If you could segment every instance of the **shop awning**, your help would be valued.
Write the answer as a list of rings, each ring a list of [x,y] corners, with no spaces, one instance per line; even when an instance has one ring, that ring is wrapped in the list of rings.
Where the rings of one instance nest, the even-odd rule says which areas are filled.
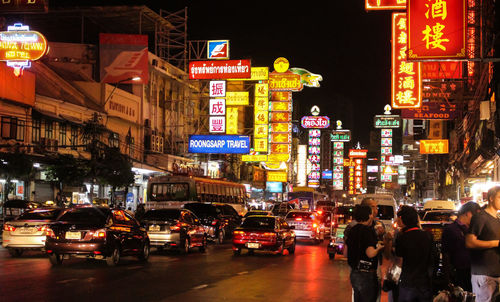
[[[71,123],[81,125],[83,124],[82,120],[76,117],[65,114],[59,114],[60,117],[66,121]]]

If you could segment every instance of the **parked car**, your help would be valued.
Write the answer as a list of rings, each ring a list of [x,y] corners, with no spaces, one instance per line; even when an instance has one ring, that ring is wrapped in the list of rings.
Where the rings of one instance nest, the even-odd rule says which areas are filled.
[[[45,246],[46,236],[51,224],[55,221],[61,210],[60,208],[49,207],[51,208],[39,208],[26,211],[16,218],[5,223],[3,229],[2,238],[3,236],[2,246],[8,250],[11,256],[21,256],[25,250],[44,250]]]
[[[4,223],[8,221],[12,220],[23,213],[28,210],[33,209],[40,207],[41,207],[41,204],[37,202],[24,200],[8,200],[4,203],[3,208],[3,215]]]
[[[324,228],[321,228],[321,223],[317,213],[313,212],[297,210],[294,210],[287,213],[285,219],[288,225],[294,228],[295,235],[297,239],[312,240],[317,244],[323,241],[325,236]]]
[[[62,211],[56,223],[52,225],[48,232],[45,248],[50,260],[53,265],[61,265],[63,260],[72,257],[87,258],[105,260],[109,266],[118,265],[122,256],[135,256],[144,261],[148,260],[150,249],[150,243],[146,231],[130,212],[120,209],[112,209],[102,206],[79,206]]]
[[[247,217],[240,227],[237,228],[233,233],[232,244],[233,242],[233,252],[236,256],[241,254],[242,249],[247,249],[249,253],[253,253],[255,250],[270,251],[281,254],[283,254],[285,250],[288,250],[290,254],[294,254],[296,245],[295,234],[292,227],[289,226],[285,220],[280,217],[272,216],[265,216],[251,216]]]
[[[241,224],[241,217],[232,206],[226,204],[204,203],[195,202],[197,203],[189,203],[184,205],[184,208],[191,211],[200,219],[201,223],[205,228],[205,231],[209,239],[215,241],[220,244],[223,243],[226,238],[231,235],[233,230]]]
[[[147,230],[151,246],[155,247],[159,250],[168,249],[176,249],[188,254],[191,248],[198,247],[201,252],[205,251],[207,243],[205,229],[196,215],[187,209],[153,209],[147,211],[142,218],[141,223]]]

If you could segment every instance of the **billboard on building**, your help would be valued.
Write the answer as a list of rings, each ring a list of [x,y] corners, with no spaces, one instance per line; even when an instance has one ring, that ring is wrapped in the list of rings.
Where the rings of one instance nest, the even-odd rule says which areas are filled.
[[[251,64],[250,60],[221,60],[219,61],[193,61],[189,63],[189,79],[195,80],[210,79],[226,79],[251,78]]]
[[[406,8],[406,0],[365,0],[365,8],[367,11],[374,10],[405,10]]]
[[[410,60],[415,59],[443,59],[466,58],[466,33],[467,29],[466,10],[466,0],[430,0],[426,1],[416,0],[408,0],[408,57]]]
[[[100,76],[101,82],[110,83],[147,83],[149,79],[148,60],[148,35],[118,34],[99,33],[100,69]],[[140,77],[140,79],[133,81],[132,78]]]
[[[249,136],[231,135],[190,135],[189,138],[189,144],[188,153],[198,153],[241,154],[248,154],[250,151],[250,140]]]

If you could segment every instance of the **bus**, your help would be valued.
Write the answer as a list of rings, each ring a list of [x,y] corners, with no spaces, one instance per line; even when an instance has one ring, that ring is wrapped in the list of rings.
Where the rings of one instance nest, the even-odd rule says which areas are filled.
[[[314,188],[306,187],[293,187],[292,192],[288,192],[288,203],[291,203],[295,205],[295,209],[306,210],[311,211],[316,210],[316,206],[318,201],[324,201],[328,199],[328,195],[315,191]]]
[[[148,183],[146,209],[156,208],[179,207],[186,203],[193,202],[222,203],[231,205],[241,215],[246,214],[247,196],[245,186],[242,184],[223,180],[219,180],[201,177],[187,176],[156,176],[150,178]]]

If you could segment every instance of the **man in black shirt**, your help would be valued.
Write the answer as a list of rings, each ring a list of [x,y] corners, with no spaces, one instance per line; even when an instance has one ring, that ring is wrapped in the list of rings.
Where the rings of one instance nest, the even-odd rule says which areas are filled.
[[[353,213],[354,219],[358,222],[352,228],[346,241],[348,262],[351,268],[350,280],[354,293],[354,302],[376,302],[380,292],[380,283],[377,274],[377,268],[378,264],[377,255],[385,246],[377,241],[377,236],[373,228],[371,227],[373,218],[372,212],[370,206],[356,205]]]
[[[402,206],[397,214],[398,218],[398,224],[403,228],[395,240],[395,255],[402,258],[402,270],[399,285],[399,302],[410,302],[432,301],[431,277],[432,273],[433,249],[433,244],[431,235],[420,228],[418,214],[416,210],[409,206]]]
[[[472,217],[470,225],[469,232],[466,236],[465,241],[466,247],[470,249],[471,263],[471,279],[473,292],[476,296],[476,302],[482,302],[491,301],[493,296],[498,290],[500,282],[500,255],[499,251],[500,229],[500,220],[497,215],[500,208],[500,187],[493,187],[487,192],[488,203],[487,207]]]
[[[471,201],[461,206],[460,210],[458,212],[458,218],[452,223],[445,226],[442,235],[442,249],[449,272],[450,277],[454,285],[459,286],[465,290],[470,292],[472,291],[470,267],[471,267],[470,254],[465,245],[465,236],[468,232],[471,220],[474,214],[480,211],[480,206],[476,203]]]

